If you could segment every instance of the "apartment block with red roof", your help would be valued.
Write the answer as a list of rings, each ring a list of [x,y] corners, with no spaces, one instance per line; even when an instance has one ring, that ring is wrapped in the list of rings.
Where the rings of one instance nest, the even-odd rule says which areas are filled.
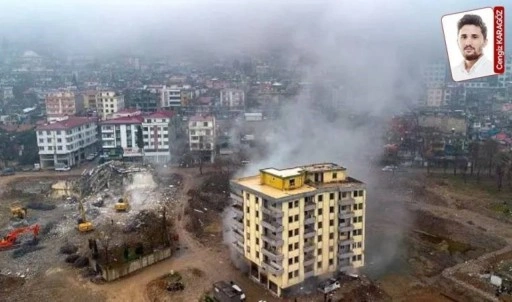
[[[40,163],[42,168],[55,167],[60,165],[75,166],[81,161],[85,159],[88,155],[96,152],[98,139],[97,134],[97,119],[89,117],[76,117],[72,116],[60,121],[38,125],[36,129],[37,139],[39,150]]]
[[[102,156],[112,159],[120,159],[124,158],[139,159],[143,156],[142,148],[139,148],[137,141],[137,132],[141,129],[144,118],[140,115],[134,115],[132,116],[128,115],[106,120],[101,122],[100,126],[102,146]]]
[[[144,145],[144,162],[156,164],[165,164],[171,161],[171,145],[176,137],[176,128],[175,123],[177,118],[173,112],[167,111],[157,111],[153,113],[145,116],[142,124]]]

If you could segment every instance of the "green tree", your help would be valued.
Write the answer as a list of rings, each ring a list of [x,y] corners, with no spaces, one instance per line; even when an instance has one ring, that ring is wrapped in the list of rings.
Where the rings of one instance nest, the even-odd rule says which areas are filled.
[[[136,141],[137,147],[141,150],[143,149],[144,145],[143,134],[142,127],[139,125],[137,128],[136,137]]]

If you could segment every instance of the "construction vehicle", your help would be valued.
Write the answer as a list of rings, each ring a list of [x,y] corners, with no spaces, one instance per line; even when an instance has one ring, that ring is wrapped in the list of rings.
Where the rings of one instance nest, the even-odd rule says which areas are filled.
[[[83,204],[82,200],[79,199],[79,209],[81,217],[79,218],[78,223],[78,230],[81,232],[87,232],[92,231],[95,229],[90,221],[87,221]]]
[[[121,197],[115,205],[115,210],[118,212],[125,212],[129,210],[129,203],[128,198],[126,193],[122,199]]]
[[[15,229],[7,234],[4,238],[0,240],[0,250],[4,250],[9,249],[17,245],[18,245],[17,239],[19,235],[20,235],[27,232],[32,232],[34,236],[34,240],[37,239],[37,238],[40,228],[38,224],[35,224],[35,225],[27,227],[23,227]]]
[[[12,218],[25,219],[27,215],[27,208],[20,205],[21,204],[13,203],[10,208],[12,216]]]

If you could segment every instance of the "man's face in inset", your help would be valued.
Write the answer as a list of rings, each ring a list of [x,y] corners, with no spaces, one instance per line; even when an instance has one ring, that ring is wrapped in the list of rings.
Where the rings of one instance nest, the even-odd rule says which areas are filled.
[[[461,51],[462,56],[468,61],[477,60],[481,56],[483,52],[483,48],[487,45],[487,40],[483,36],[480,26],[470,25],[464,25],[460,30],[458,36],[458,44]]]

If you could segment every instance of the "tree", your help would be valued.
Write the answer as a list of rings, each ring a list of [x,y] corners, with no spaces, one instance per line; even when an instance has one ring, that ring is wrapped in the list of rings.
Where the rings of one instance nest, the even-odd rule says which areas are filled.
[[[471,164],[470,170],[470,174],[473,175],[474,169],[479,165],[480,149],[480,143],[476,141],[472,142],[471,142],[468,147],[469,151],[469,155]]]
[[[508,154],[504,152],[501,152],[497,154],[496,159],[496,169],[497,181],[498,191],[501,191],[503,182],[503,177],[505,173],[508,169],[507,166],[509,165],[510,161],[509,154]]]
[[[496,155],[498,151],[498,144],[495,140],[491,139],[487,139],[484,143],[482,147],[483,154],[486,160],[487,164],[488,171],[488,175],[491,176],[493,165],[494,167],[494,162]]]
[[[136,144],[139,149],[139,150],[143,150],[144,145],[143,134],[142,127],[140,125],[137,127],[136,138]]]

